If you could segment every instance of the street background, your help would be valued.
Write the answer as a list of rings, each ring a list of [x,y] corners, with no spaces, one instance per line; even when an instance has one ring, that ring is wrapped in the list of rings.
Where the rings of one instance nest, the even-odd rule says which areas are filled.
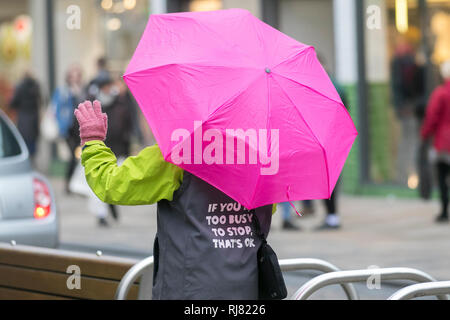
[[[39,85],[41,96],[38,113],[41,119],[49,106],[55,90],[66,86],[69,72],[75,65],[80,74],[78,86],[82,88],[104,71],[114,78],[116,88],[120,88],[122,75],[145,27],[149,14],[183,11],[214,10],[241,7],[299,41],[314,46],[324,67],[340,87],[359,134],[341,175],[336,211],[341,228],[316,231],[326,218],[326,211],[322,201],[314,200],[315,214],[298,217],[292,211],[288,220],[300,230],[286,229],[281,206],[274,215],[269,241],[280,258],[319,258],[330,262],[342,269],[365,269],[371,266],[386,267],[411,267],[425,271],[439,280],[450,280],[450,224],[434,222],[441,211],[434,167],[428,163],[429,173],[422,176],[420,158],[428,158],[428,150],[422,151],[419,133],[430,93],[442,82],[439,72],[439,65],[450,58],[450,0],[145,0],[0,0],[0,107],[16,123],[18,115],[8,106],[16,88],[26,73],[30,73]],[[99,216],[92,212],[85,197],[67,193],[65,175],[72,157],[79,163],[79,149],[69,151],[61,147],[66,138],[48,142],[40,135],[36,135],[36,151],[33,161],[34,168],[48,177],[56,194],[60,227],[60,248],[94,253],[99,249],[105,254],[142,258],[151,254],[156,228],[156,206],[118,207],[119,218],[116,222],[108,213],[105,219],[109,227],[99,226]],[[133,112],[133,127],[129,153],[133,155],[156,140],[137,107]],[[369,290],[365,284],[357,284],[362,298],[375,299],[386,298],[404,283],[398,282],[382,283],[382,290]],[[318,273],[304,271],[286,273],[286,279],[290,293]],[[312,295],[314,299],[345,298],[339,287],[332,286]],[[409,100],[405,104],[399,84],[407,88]],[[397,72],[400,64],[409,65],[408,73]],[[99,70],[99,57],[105,60],[105,70]],[[295,205],[302,211],[305,205],[299,202]]]

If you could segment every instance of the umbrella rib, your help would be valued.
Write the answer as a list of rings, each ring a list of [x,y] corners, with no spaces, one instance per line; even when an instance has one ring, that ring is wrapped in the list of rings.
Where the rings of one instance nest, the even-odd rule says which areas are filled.
[[[267,92],[267,114],[266,123],[267,135],[268,147],[268,151],[271,150],[271,146],[272,142],[271,139],[271,135],[269,135],[270,129],[270,123],[271,107],[270,100],[271,96],[270,93],[269,78],[271,77],[274,78],[271,76],[266,78]],[[255,188],[252,196],[251,199],[250,203],[253,203],[256,193],[260,178],[261,174],[257,176],[257,178],[256,183],[254,188]],[[258,172],[261,172],[261,162],[259,162]]]
[[[260,45],[263,55],[265,65],[267,65],[267,54],[265,46],[265,42],[264,42],[260,33],[260,31],[256,24],[255,25],[256,21],[252,16],[251,22],[253,27],[255,31],[256,36]]]
[[[212,112],[208,115],[204,123],[205,123],[209,120],[210,120],[213,115],[225,106],[230,104],[231,103],[239,97],[245,92],[262,76],[264,76],[264,74],[262,72],[261,74],[257,74],[257,76],[249,82],[247,86],[242,90],[239,91],[229,99],[224,102]]]
[[[261,70],[255,67],[245,66],[247,67],[240,66],[208,64],[207,64],[206,60],[205,62],[174,62],[157,65],[150,67],[148,67],[137,70],[124,74],[123,77],[137,76],[137,77],[141,76],[145,76],[145,74],[141,74],[145,72],[145,71],[156,70],[163,68],[172,66],[176,67],[191,66],[199,66],[208,68],[209,67],[217,67],[232,68],[241,69],[246,68],[244,69]],[[207,62],[210,63],[212,62]]]
[[[214,114],[224,107],[224,106],[228,105],[238,98],[239,97],[245,92],[256,82],[261,78],[259,77],[265,76],[265,74],[261,73],[262,74],[257,74],[257,76],[249,82],[249,84],[242,90],[238,92],[233,96],[229,99],[223,103],[218,108],[208,115],[207,119],[202,123],[202,126],[208,122]],[[253,195],[251,199],[253,200],[254,197],[256,193],[256,187],[258,183],[259,179],[259,175],[258,177],[255,186],[255,190]],[[258,168],[260,171],[261,166],[259,163],[259,168]]]
[[[326,95],[320,92],[309,86],[299,82],[289,77],[279,73],[275,73],[278,75],[301,86],[327,99],[340,105],[346,109],[342,102],[329,97]]]
[[[204,27],[208,29],[210,32],[218,37],[218,39],[221,39],[222,41],[226,40],[218,33],[212,28],[206,24],[200,23],[199,22],[195,20],[195,23]],[[238,48],[240,52],[241,53],[247,58],[251,61],[253,60],[251,56],[244,51],[240,46],[234,46],[234,48]],[[233,46],[233,44],[228,41],[226,41],[229,46]]]
[[[286,96],[300,116],[303,121],[313,137],[321,149],[323,154],[327,177],[327,184],[328,198],[331,198],[330,187],[329,168],[327,159],[326,155],[326,151],[325,149],[319,140],[310,127],[295,103],[293,101],[288,94],[276,79],[273,77],[274,80],[280,88],[281,90]]]
[[[312,48],[313,49],[315,48],[312,46],[305,46],[299,51],[288,57],[284,60],[281,61],[275,65],[271,67],[271,70],[273,70],[280,65],[295,58],[299,55],[303,53],[305,51]]]
[[[295,83],[329,100],[336,103],[342,107],[350,120],[354,127],[354,124],[352,118],[348,110],[345,106],[341,101],[337,101],[329,97],[314,89],[291,78],[286,76],[279,73],[276,73],[276,76],[277,75]]]

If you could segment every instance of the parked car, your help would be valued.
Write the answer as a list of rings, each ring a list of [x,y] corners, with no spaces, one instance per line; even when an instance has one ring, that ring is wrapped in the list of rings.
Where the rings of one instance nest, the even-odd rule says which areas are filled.
[[[7,117],[5,113],[0,110],[0,242],[10,242],[14,241],[18,244],[23,244],[56,248],[58,244],[59,226],[57,211],[55,203],[55,197],[49,182],[45,177],[32,169],[28,151],[24,141],[17,129]]]

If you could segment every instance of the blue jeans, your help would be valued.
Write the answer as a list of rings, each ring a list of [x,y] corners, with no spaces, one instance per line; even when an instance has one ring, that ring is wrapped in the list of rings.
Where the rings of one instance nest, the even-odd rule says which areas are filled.
[[[279,203],[280,207],[281,205],[282,213],[282,217],[283,221],[288,221],[290,218],[291,208],[292,208],[289,202]]]

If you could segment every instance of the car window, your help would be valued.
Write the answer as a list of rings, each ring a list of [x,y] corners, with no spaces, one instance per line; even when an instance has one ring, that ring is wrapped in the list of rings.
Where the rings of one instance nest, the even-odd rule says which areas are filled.
[[[4,120],[0,117],[0,159],[13,156],[18,155],[21,153],[21,149],[19,144],[12,132]]]

